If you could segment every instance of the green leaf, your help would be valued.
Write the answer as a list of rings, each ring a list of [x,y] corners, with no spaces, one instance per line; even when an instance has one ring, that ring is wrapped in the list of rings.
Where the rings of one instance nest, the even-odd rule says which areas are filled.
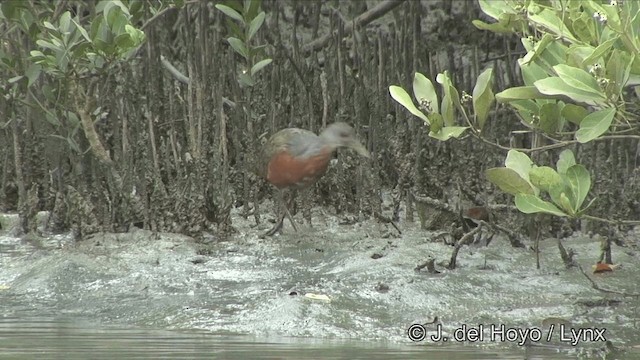
[[[472,24],[477,28],[481,30],[485,30],[490,31],[496,33],[501,33],[505,34],[510,33],[508,34],[513,33],[513,29],[511,27],[505,26],[505,24],[500,22],[494,23],[486,23],[480,20],[475,19],[477,20],[472,20]]]
[[[518,62],[523,70],[523,77],[525,80],[525,85],[531,85],[532,82],[528,82],[527,83],[524,68],[530,65],[535,65],[535,60],[539,59],[542,53],[544,53],[548,46],[555,41],[555,37],[549,33],[545,33],[540,40],[534,43],[529,42],[529,39],[526,40],[522,39],[523,44],[531,45],[533,46],[527,46],[529,51],[524,57],[518,60]],[[539,80],[539,78],[534,80]]]
[[[122,51],[123,52],[134,46],[134,42],[130,35],[126,33],[125,33],[118,35],[114,40],[114,42]]]
[[[111,30],[115,36],[125,33],[125,26],[129,24],[128,17],[123,14],[122,12],[118,11],[111,11],[109,15],[107,23],[110,25]]]
[[[67,111],[66,113],[67,119],[70,122],[68,123],[74,126],[74,128],[72,130],[72,134],[75,134],[80,127],[81,126],[80,121],[78,117],[75,113],[71,111]]]
[[[443,97],[442,102],[440,107],[441,115],[443,120],[443,124],[445,124],[448,126],[452,126],[455,124],[454,111],[454,106],[453,102],[451,98],[447,93]]]
[[[543,67],[535,62],[525,63],[525,58],[521,58],[523,59],[518,59],[518,63],[521,69],[522,76],[525,86],[533,86],[534,82],[548,77],[549,76]],[[528,53],[533,53],[532,51]]]
[[[549,202],[545,201],[534,195],[528,194],[517,194],[515,198],[515,202],[517,209],[526,214],[537,213],[544,213],[558,216],[566,218],[567,214],[556,207],[556,206]]]
[[[562,192],[559,197],[559,200],[557,204],[569,215],[572,216],[576,213],[576,209],[573,206],[572,202],[569,198],[565,192]]]
[[[389,87],[389,91],[392,98],[402,105],[414,115],[420,118],[424,121],[429,125],[430,123],[428,119],[421,111],[417,109],[408,93],[402,88],[398,86],[393,85]]]
[[[438,101],[437,94],[431,81],[422,74],[417,72],[416,72],[414,76],[413,85],[413,90],[415,98],[419,105],[424,101],[428,103],[430,107],[432,112],[439,113],[439,106]]]
[[[474,111],[478,122],[479,130],[482,130],[488,116],[494,97],[492,90],[492,68],[488,68],[479,75],[473,90],[473,101]]]
[[[513,10],[509,3],[505,1],[485,0],[478,0],[479,4],[482,11],[487,15],[497,20],[503,13],[513,12]]]
[[[588,110],[581,106],[573,104],[564,104],[566,105],[562,108],[561,115],[563,117],[570,122],[579,125],[582,121],[588,114]]]
[[[541,106],[539,116],[540,119],[538,127],[543,131],[548,134],[554,134],[561,129],[564,122],[560,114],[560,107],[558,103],[546,103]]]
[[[29,87],[34,83],[36,82],[39,77],[41,73],[42,67],[39,65],[35,64],[31,64],[26,71],[26,75],[28,79],[28,87]]]
[[[441,107],[440,108],[443,118],[445,126],[455,126],[455,113],[456,109],[462,113],[465,112],[460,102],[460,97],[458,91],[452,84],[447,71],[445,71],[437,75],[436,80],[442,87],[444,94]]]
[[[608,130],[612,123],[616,110],[615,108],[608,108],[594,112],[586,116],[580,123],[580,128],[575,135],[576,140],[581,143],[585,143],[597,138]]]
[[[60,52],[64,50],[58,46],[57,46],[52,43],[41,39],[36,41],[36,44],[44,48],[47,48],[56,52]]]
[[[530,100],[518,100],[510,102],[510,105],[514,107],[518,112],[522,118],[524,122],[533,126],[534,122],[533,115],[539,114],[540,107],[536,101]]]
[[[45,111],[45,119],[51,124],[57,127],[61,126],[61,124],[59,120],[55,115],[56,114],[47,111],[46,113]]]
[[[442,141],[445,141],[451,138],[459,138],[464,132],[469,127],[453,126],[445,126],[437,133],[429,132],[429,136]]]
[[[87,41],[91,43],[92,42],[90,37],[86,30],[79,24],[73,19],[71,19],[71,20],[76,28]]]
[[[100,9],[102,9],[103,17],[106,24],[112,25],[109,19],[110,12],[111,14],[111,9],[116,6],[115,2],[113,1],[101,0],[96,7],[96,13],[100,12]]]
[[[583,214],[593,205],[596,200],[596,198],[592,198],[586,206],[578,210],[577,215],[579,215]]]
[[[65,11],[60,17],[59,22],[59,29],[61,33],[67,33],[71,31],[70,24],[71,19],[71,15],[69,11]]]
[[[537,99],[554,99],[554,96],[547,95],[543,94],[534,86],[523,86],[517,87],[509,88],[495,95],[497,101],[502,103],[514,101],[518,100]]]
[[[247,42],[253,38],[253,37],[261,27],[263,24],[266,16],[265,11],[261,12],[251,21],[247,37]]]
[[[11,77],[13,78],[8,79],[8,83],[14,83],[19,81],[25,77],[22,75],[18,75],[20,76]]]
[[[435,113],[433,112],[427,115],[428,120],[429,118],[430,126],[430,133],[431,133],[435,134],[440,132],[440,130],[444,127],[444,123],[443,118],[439,113]]]
[[[127,15],[127,17],[128,17],[132,16],[130,15],[128,7],[120,0],[110,0],[113,4],[119,7],[122,12],[123,13]]]
[[[21,1],[3,1],[0,5],[0,9],[5,18],[11,20],[17,21],[20,13],[19,10],[20,8],[24,8],[26,4]]]
[[[617,74],[616,79],[616,83],[618,92],[621,93],[627,85],[629,80],[631,71],[634,64],[637,58],[635,54],[632,54],[631,57],[623,68],[621,72]]]
[[[505,192],[513,195],[522,194],[534,194],[534,190],[527,180],[523,179],[517,172],[512,169],[500,167],[498,168],[491,168],[486,170],[485,175],[488,180]]]
[[[591,184],[590,174],[586,168],[583,165],[577,164],[572,166],[568,169],[566,173],[566,177],[570,186],[570,190],[572,191],[573,198],[575,202],[573,206],[576,212],[580,209],[590,190]]]
[[[531,2],[529,8],[530,13],[528,17],[529,21],[536,23],[547,29],[556,35],[563,37],[575,43],[577,40],[573,35],[570,30],[566,27],[561,19],[552,10],[544,9],[536,13],[536,11],[532,7],[537,6],[534,2]]]
[[[566,174],[567,170],[571,167],[576,164],[576,161],[574,155],[572,151],[568,149],[567,149],[565,150],[564,150],[560,153],[559,158],[556,165],[557,170],[559,174]]]
[[[577,68],[583,68],[582,62],[583,63],[585,59],[592,55],[595,48],[589,45],[577,45],[573,44],[575,45],[571,45],[567,52],[567,56],[566,65]]]
[[[589,43],[592,41],[597,39],[594,22],[592,18],[584,12],[582,12],[579,17],[575,17],[573,21],[570,20],[572,29],[578,39],[580,39],[582,42]]]
[[[134,42],[136,46],[143,42],[145,38],[145,34],[143,31],[136,28],[131,25],[127,24],[126,24],[124,28],[126,33],[129,35]]]
[[[595,78],[584,70],[563,64],[560,64],[553,67],[558,76],[567,84],[573,87],[593,94],[597,96],[604,96]]]
[[[262,69],[268,65],[272,62],[272,59],[264,59],[253,65],[250,72],[252,77]]]
[[[554,184],[549,188],[548,192],[554,204],[558,205],[565,211],[570,213],[574,212],[569,200],[568,207],[565,200],[563,200],[563,196],[567,197],[566,193],[570,193],[569,187],[565,180],[563,176],[562,182]],[[565,202],[565,204],[562,203]]]
[[[254,80],[249,74],[245,73],[241,73],[238,78],[238,80],[241,86],[246,87],[251,87],[255,85],[255,81]]]
[[[615,49],[612,53],[610,58],[606,65],[606,75],[615,85],[616,93],[619,94],[628,81],[631,68],[635,58],[635,56],[623,51]]]
[[[106,34],[106,30],[104,25],[103,18],[99,16],[96,16],[91,22],[90,30],[89,35],[92,41],[96,41],[96,39],[104,39]]]
[[[54,102],[56,101],[55,90],[51,85],[47,84],[44,84],[41,89],[43,94],[45,97],[45,99],[53,103]]]
[[[38,50],[31,50],[30,52],[31,60],[34,61],[41,60],[41,59],[46,57],[45,54]]]
[[[220,4],[216,4],[215,7],[229,17],[241,22],[243,25],[245,22],[243,17],[240,13],[228,6]]]
[[[533,165],[533,163],[529,157],[525,154],[519,151],[515,150],[509,150],[507,156],[505,160],[505,166],[515,171],[525,180],[529,183],[529,173]]]
[[[261,0],[245,0],[245,3],[243,8],[243,12],[246,19],[254,19],[260,9],[261,4]]]
[[[225,25],[227,30],[230,31],[230,35],[231,35],[240,39],[244,38],[245,34],[243,28],[236,22],[231,19],[232,18],[225,17]]]
[[[44,21],[43,24],[45,27],[49,29],[57,32],[58,30],[59,29],[54,26],[54,25],[47,21]]]
[[[610,49],[618,39],[619,35],[615,37],[607,40],[602,43],[594,50],[592,54],[583,60],[582,65],[587,66],[597,63],[601,57],[608,53]]]
[[[249,54],[244,42],[237,38],[233,37],[229,37],[227,40],[231,46],[238,54],[242,56],[247,60],[249,60]]]
[[[602,103],[607,99],[601,94],[599,95],[581,90],[569,85],[558,77],[550,77],[545,79],[539,80],[534,83],[535,86],[542,94],[560,96],[566,96],[577,102],[592,103]]]
[[[602,9],[603,8],[607,17],[607,26],[616,32],[619,33],[623,32],[619,15],[619,11],[617,6],[608,5],[608,4],[606,5],[602,5]]]
[[[529,174],[529,178],[532,184],[542,190],[548,192],[551,187],[557,184],[562,184],[563,182],[562,178],[553,168],[545,166],[537,167],[539,166],[533,166]]]

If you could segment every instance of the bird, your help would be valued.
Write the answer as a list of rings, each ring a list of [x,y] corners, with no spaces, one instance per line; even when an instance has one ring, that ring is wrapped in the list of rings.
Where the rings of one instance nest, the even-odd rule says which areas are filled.
[[[488,222],[490,219],[490,214],[486,207],[479,206],[477,207],[472,207],[465,209],[462,215],[465,223],[469,228],[473,228],[477,227],[480,221]]]
[[[307,188],[313,184],[324,175],[335,152],[339,148],[350,148],[360,155],[369,158],[370,154],[363,144],[357,139],[354,128],[343,122],[336,122],[329,125],[318,135],[308,130],[297,128],[288,128],[280,130],[271,136],[264,145],[259,156],[259,174],[268,182],[277,188],[280,205],[282,209],[276,223],[264,236],[272,236],[283,228],[284,216],[288,217],[295,231],[298,231],[289,212],[290,204],[286,204],[283,197],[283,191],[288,189],[297,190]],[[291,202],[294,198],[292,193]]]

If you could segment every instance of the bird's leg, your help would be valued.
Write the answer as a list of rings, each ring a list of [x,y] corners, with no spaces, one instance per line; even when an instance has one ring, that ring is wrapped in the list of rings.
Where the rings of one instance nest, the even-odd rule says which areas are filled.
[[[277,190],[278,214],[278,218],[276,222],[273,227],[264,234],[264,236],[272,236],[283,228],[283,223],[286,212],[286,207],[283,196],[283,191],[279,189]],[[285,207],[285,209],[281,208]]]
[[[285,213],[288,219],[296,232],[298,231],[295,223],[289,210],[291,208],[295,205],[296,190],[294,188],[292,191],[291,189],[289,203],[285,205]]]
[[[313,202],[312,198],[314,194],[312,188],[307,188],[302,191],[302,214],[304,219],[311,228],[312,225],[312,206]]]
[[[289,202],[285,202],[283,190],[278,190],[278,197],[279,211],[278,218],[274,226],[268,231],[263,236],[272,236],[276,233],[282,230],[283,225],[285,216],[288,218],[294,229],[297,233],[297,228],[289,211],[289,209],[294,201],[295,197],[295,190],[292,190],[292,193],[289,193],[290,197]]]

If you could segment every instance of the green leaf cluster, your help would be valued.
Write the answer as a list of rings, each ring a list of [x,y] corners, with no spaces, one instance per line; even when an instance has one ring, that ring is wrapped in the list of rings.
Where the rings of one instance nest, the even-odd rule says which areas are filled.
[[[266,17],[265,12],[260,10],[261,0],[244,0],[241,5],[239,1],[227,1],[226,4],[216,4],[215,7],[220,11],[227,16],[227,27],[232,35],[227,38],[228,43],[234,50],[238,54],[243,57],[247,65],[247,70],[243,70],[238,76],[239,84],[245,87],[250,87],[255,85],[255,75],[272,62],[272,59],[264,57],[265,45],[253,45],[254,36],[263,25]]]
[[[21,24],[34,39],[38,48],[30,51],[31,61],[44,71],[55,76],[65,76],[73,72],[78,74],[102,69],[105,65],[114,61],[127,58],[145,39],[145,33],[131,24],[137,19],[132,12],[138,16],[141,12],[142,4],[138,1],[130,1],[130,6],[119,0],[101,0],[95,6],[95,17],[91,20],[89,29],[84,27],[77,16],[73,17],[70,12],[64,12],[54,24],[46,19],[40,22],[23,3],[14,1],[2,3],[2,17],[17,24]],[[31,75],[29,85],[34,81]]]
[[[420,73],[415,73],[413,83],[413,95],[419,106],[415,105],[412,98],[402,87],[395,85],[388,87],[391,97],[415,116],[423,120],[430,128],[429,136],[444,141],[453,138],[459,138],[470,126],[459,126],[456,121],[456,110],[467,115],[461,103],[459,93],[453,85],[447,71],[437,75],[436,79],[442,90],[442,96],[439,97],[432,82],[427,77]],[[479,76],[473,91],[473,106],[475,114],[475,126],[477,131],[481,131],[488,117],[490,108],[495,96],[492,91],[492,69],[487,69]]]
[[[561,153],[555,169],[547,166],[536,166],[527,155],[514,149],[508,152],[504,167],[492,168],[487,170],[485,174],[488,180],[505,192],[515,196],[515,205],[522,213],[544,213],[564,217],[580,217],[591,204],[582,207],[591,187],[591,181],[590,174],[584,166],[576,163],[572,150],[566,150]]]
[[[0,19],[12,25],[10,32],[17,29],[22,34],[7,36],[0,50],[0,69],[4,74],[9,74],[10,96],[14,98],[24,97],[29,90],[40,91],[43,101],[39,101],[36,95],[23,103],[39,108],[42,112],[44,120],[66,136],[52,134],[48,136],[65,140],[73,151],[81,153],[80,147],[74,139],[81,125],[77,115],[65,108],[63,100],[65,89],[78,78],[106,70],[106,67],[128,58],[145,40],[145,33],[135,26],[148,11],[160,11],[152,6],[175,6],[180,1],[161,1],[151,4],[142,0],[103,0],[85,4],[81,2],[79,7],[90,11],[92,17],[82,18],[67,11],[54,18],[56,2],[0,1]],[[54,86],[47,82],[34,89],[28,89],[36,84],[43,73],[57,79],[59,86]],[[15,50],[26,43],[32,45],[25,50],[28,56],[24,56],[23,49]],[[31,40],[25,42],[16,39]]]
[[[530,0],[526,1],[496,0],[479,0],[481,10],[497,22],[489,24],[479,20],[472,21],[477,28],[500,33],[518,33],[527,53],[518,61],[524,82],[524,86],[507,89],[495,95],[498,101],[509,104],[515,108],[528,127],[540,130],[552,136],[567,129],[570,124],[579,128],[574,134],[576,141],[586,143],[608,133],[615,132],[617,123],[625,123],[637,130],[640,122],[625,118],[625,92],[627,87],[634,87],[638,92],[640,83],[640,1],[599,1],[595,0],[563,1]]]

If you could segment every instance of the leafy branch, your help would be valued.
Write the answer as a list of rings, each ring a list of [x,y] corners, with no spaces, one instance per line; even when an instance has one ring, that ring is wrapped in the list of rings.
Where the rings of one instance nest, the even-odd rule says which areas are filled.
[[[247,67],[241,71],[238,76],[238,80],[241,86],[250,87],[255,85],[255,75],[272,62],[271,58],[263,58],[263,51],[267,45],[253,45],[253,39],[259,29],[263,26],[266,16],[265,12],[260,10],[260,0],[244,0],[242,7],[236,2],[229,2],[229,6],[222,4],[216,4],[215,7],[227,16],[227,26],[233,36],[228,37],[227,41],[237,54],[243,57]]]

